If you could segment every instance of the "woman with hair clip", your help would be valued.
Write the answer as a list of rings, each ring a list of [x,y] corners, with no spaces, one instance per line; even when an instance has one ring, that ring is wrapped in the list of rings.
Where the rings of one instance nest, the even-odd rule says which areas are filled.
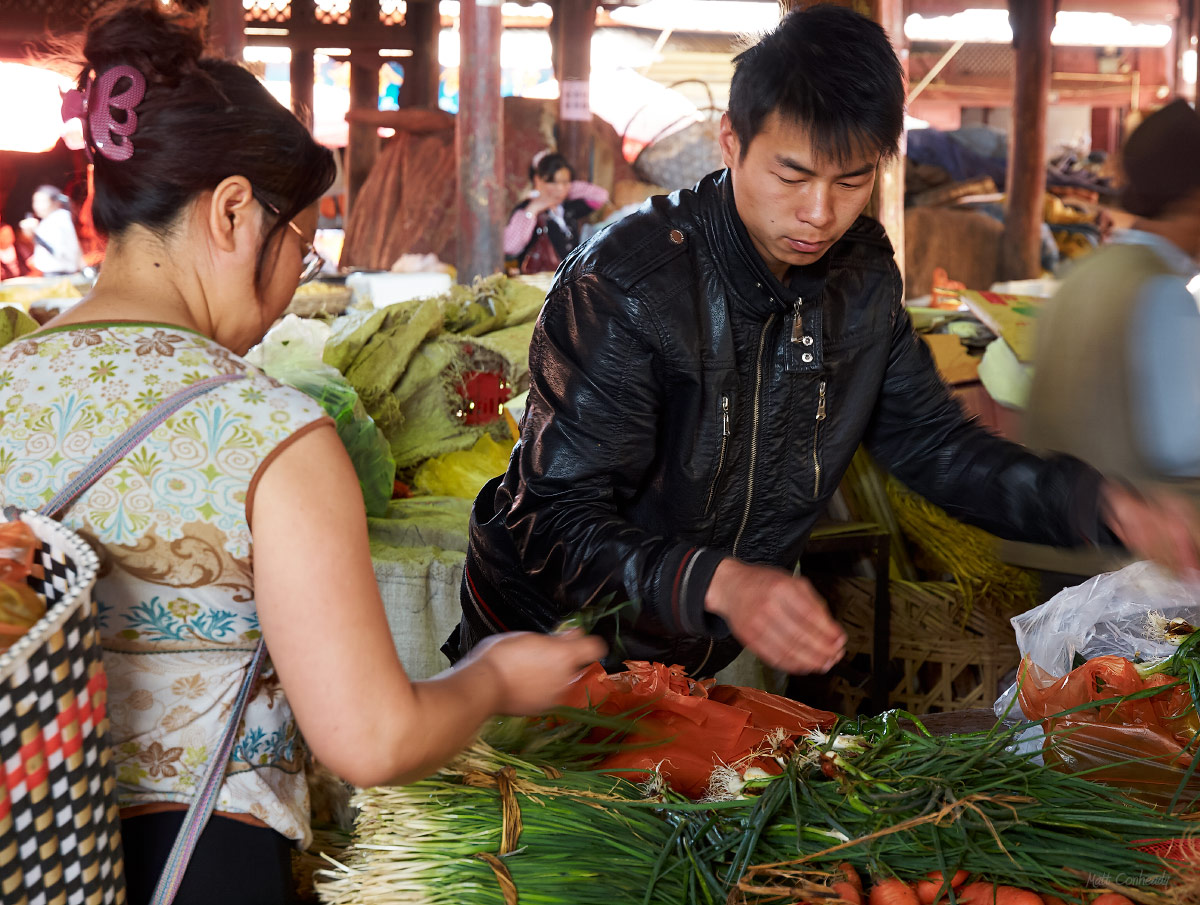
[[[314,401],[265,377],[241,357],[285,310],[298,283],[314,276],[322,264],[312,247],[319,197],[335,176],[332,156],[245,68],[205,56],[200,30],[155,0],[133,0],[103,8],[87,26],[78,88],[64,99],[64,117],[81,116],[94,167],[94,219],[109,243],[100,276],[89,296],[43,329],[0,350],[0,382],[7,407],[0,425],[0,505],[36,509],[104,451],[120,445],[123,454],[62,515],[63,524],[91,539],[105,562],[97,587],[130,902],[273,903],[292,899],[289,848],[311,840],[304,749],[356,786],[411,781],[435,770],[471,739],[493,713],[534,714],[551,707],[580,668],[604,654],[602,642],[585,636],[502,635],[460,665],[427,681],[409,681],[396,654],[371,566],[363,505],[354,470],[329,420]],[[216,801],[185,871],[163,869],[178,837],[191,801]],[[126,446],[131,425],[155,425]]]

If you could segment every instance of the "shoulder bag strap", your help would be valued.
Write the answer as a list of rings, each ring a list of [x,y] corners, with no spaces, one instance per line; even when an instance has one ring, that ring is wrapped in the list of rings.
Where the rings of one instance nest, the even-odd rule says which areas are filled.
[[[151,905],[169,905],[174,900],[197,842],[215,807],[221,785],[232,754],[234,743],[252,688],[260,674],[265,654],[265,644],[261,640],[255,650],[218,747],[208,760],[198,793],[190,805],[151,899]]]
[[[222,385],[243,378],[240,374],[214,376],[194,383],[170,396],[144,415],[124,433],[104,449],[61,490],[38,511],[42,514],[56,519],[88,489],[117,463],[142,442],[169,417],[191,401]]]

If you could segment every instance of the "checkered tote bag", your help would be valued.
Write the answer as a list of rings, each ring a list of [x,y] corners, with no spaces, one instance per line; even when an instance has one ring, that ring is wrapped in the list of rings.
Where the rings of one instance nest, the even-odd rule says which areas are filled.
[[[120,903],[125,900],[118,815],[106,712],[107,687],[91,591],[97,576],[98,558],[77,534],[44,515],[25,513],[21,516],[42,542],[28,583],[46,599],[47,614],[0,658],[0,900],[8,905]]]

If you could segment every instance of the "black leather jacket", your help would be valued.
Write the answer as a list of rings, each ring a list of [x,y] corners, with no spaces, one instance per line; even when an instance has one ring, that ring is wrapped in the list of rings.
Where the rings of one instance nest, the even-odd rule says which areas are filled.
[[[576,250],[560,267],[533,335],[530,353],[531,386],[521,437],[506,474],[486,484],[474,505],[463,594],[464,622],[444,649],[453,659],[489,632],[518,629],[551,630],[575,610],[608,597],[639,601],[640,614],[605,620],[598,631],[615,644],[610,666],[634,657],[681,664],[704,676],[725,666],[741,649],[723,621],[702,607],[712,573],[724,555],[791,569],[860,442],[907,485],[956,516],[1004,537],[1071,547],[1106,535],[1097,515],[1098,473],[1074,458],[1040,458],[969,423],[947,390],[903,309],[901,280],[881,224],[863,216],[814,266],[794,268],[788,288],[779,283],[756,252],[736,212],[729,175],[724,171],[706,177],[695,189],[656,197]]]

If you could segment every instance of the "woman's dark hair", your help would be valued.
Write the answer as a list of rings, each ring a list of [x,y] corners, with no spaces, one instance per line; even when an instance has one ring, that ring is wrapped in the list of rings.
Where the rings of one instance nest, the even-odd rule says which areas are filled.
[[[158,0],[124,0],[102,7],[88,24],[82,50],[84,68],[79,81],[81,91],[90,75],[95,79],[115,65],[127,63],[146,77],[145,98],[136,106],[137,126],[130,138],[134,148],[131,158],[118,162],[94,152],[94,223],[101,234],[118,235],[135,223],[160,234],[168,230],[186,205],[201,192],[215,188],[224,179],[238,174],[249,180],[257,197],[277,207],[279,215],[266,234],[259,253],[256,280],[261,279],[267,249],[291,219],[320,198],[336,177],[332,152],[318,144],[295,116],[282,106],[250,72],[233,61],[205,57],[200,23],[189,12],[167,13]],[[113,94],[123,91],[127,80],[120,79]],[[176,3],[175,9],[196,4]]]
[[[567,169],[571,179],[574,179],[574,171],[564,156],[555,152],[549,152],[536,159],[530,170],[530,181],[532,182],[535,177],[550,183],[561,169]]]
[[[866,148],[887,158],[896,155],[903,126],[905,95],[903,71],[882,26],[846,8],[824,4],[791,11],[772,32],[735,58],[728,113],[743,156],[771,113],[777,112],[785,119],[795,120],[809,131],[815,151],[843,163]]]

